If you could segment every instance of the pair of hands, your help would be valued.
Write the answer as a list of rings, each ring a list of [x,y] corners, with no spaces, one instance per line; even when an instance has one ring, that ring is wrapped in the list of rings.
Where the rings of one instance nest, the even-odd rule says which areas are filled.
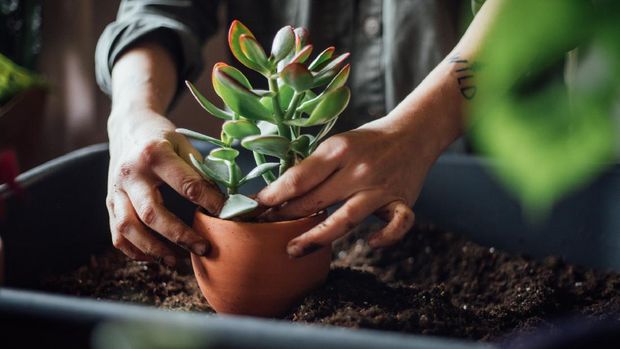
[[[333,136],[322,143],[312,155],[287,171],[282,177],[258,193],[257,200],[262,204],[273,208],[266,212],[270,219],[291,219],[306,216],[339,202],[345,203],[322,223],[289,242],[286,252],[293,257],[300,257],[328,244],[342,236],[368,216],[374,214],[388,222],[385,227],[371,236],[368,241],[371,247],[387,246],[399,240],[413,225],[414,215],[410,208],[417,198],[425,175],[434,159],[425,158],[423,153],[416,151],[415,140],[408,134],[390,127],[390,120],[381,119],[354,130]],[[149,110],[142,110],[129,122],[109,124],[110,144],[110,160],[107,201],[113,244],[131,258],[139,260],[159,260],[173,267],[177,261],[175,251],[165,239],[198,255],[206,255],[209,251],[209,243],[164,207],[158,187],[165,182],[181,195],[212,213],[218,213],[225,199],[216,186],[203,180],[187,161],[188,153],[199,155],[186,138],[174,132],[176,127],[165,117]]]

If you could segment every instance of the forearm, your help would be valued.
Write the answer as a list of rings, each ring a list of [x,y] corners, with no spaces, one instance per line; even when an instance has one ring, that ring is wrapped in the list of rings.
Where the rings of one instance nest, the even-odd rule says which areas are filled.
[[[399,104],[387,117],[383,126],[393,128],[395,132],[403,132],[402,137],[410,137],[413,145],[432,161],[437,157],[455,140],[464,133],[468,106],[474,100],[477,91],[476,76],[477,55],[491,27],[492,22],[497,16],[505,0],[487,0],[459,42],[446,58],[426,77],[422,83]]]
[[[165,113],[174,96],[177,86],[177,71],[173,60],[165,49],[155,44],[149,43],[143,43],[132,48],[121,56],[116,63],[112,71],[112,111],[108,123],[108,129],[113,128],[122,123],[130,122],[144,113],[133,113],[139,110],[148,110],[161,115]]]

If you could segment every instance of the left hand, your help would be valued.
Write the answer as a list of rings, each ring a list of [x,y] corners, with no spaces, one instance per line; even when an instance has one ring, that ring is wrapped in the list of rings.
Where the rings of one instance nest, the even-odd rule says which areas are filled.
[[[427,172],[436,156],[428,156],[423,142],[409,131],[396,129],[389,126],[389,121],[380,119],[354,130],[333,136],[321,144],[313,154],[288,170],[285,174],[260,192],[256,198],[261,204],[273,207],[267,214],[268,219],[292,219],[307,216],[340,202],[346,202],[322,223],[289,242],[286,252],[293,257],[301,257],[329,244],[346,233],[373,213],[389,223],[382,229],[371,236],[368,242],[371,247],[381,247],[390,245],[401,239],[413,225],[415,215],[410,208],[417,199]]]

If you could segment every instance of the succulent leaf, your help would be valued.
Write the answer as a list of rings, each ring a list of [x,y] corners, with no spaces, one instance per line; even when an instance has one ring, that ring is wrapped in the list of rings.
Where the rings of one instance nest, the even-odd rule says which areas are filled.
[[[318,142],[328,134],[331,130],[335,124],[338,118],[334,118],[329,122],[323,125],[321,129],[314,139],[311,141],[310,148],[310,152],[312,152],[318,144]]]
[[[253,89],[250,91],[260,97],[272,97],[276,94],[273,92],[268,90],[258,89]]]
[[[313,45],[305,45],[300,51],[296,53],[288,63],[288,64],[295,63],[303,63],[309,58],[311,54],[313,49]]]
[[[260,103],[272,114],[274,113],[273,109],[272,98],[274,97],[266,96],[259,99]]]
[[[349,76],[350,72],[350,64],[348,64],[343,67],[327,86],[324,92],[325,93],[327,93],[341,87],[345,85]]]
[[[195,158],[193,154],[189,153],[190,160],[194,166],[202,175],[219,183],[224,186],[229,186],[229,181],[230,179],[228,167],[226,165],[223,161],[213,161],[206,159],[202,162]]]
[[[291,150],[303,157],[307,157],[309,155],[310,145],[315,137],[311,135],[307,134],[303,134],[290,143]]]
[[[253,122],[246,120],[233,120],[225,122],[222,127],[223,131],[230,137],[237,139],[242,139],[245,137],[253,135],[257,135],[261,133],[261,131]]]
[[[347,52],[338,56],[327,63],[323,68],[318,71],[318,73],[324,72],[336,69],[337,70],[344,62],[350,55],[351,54]]]
[[[258,207],[258,203],[254,200],[244,195],[240,194],[231,194],[226,201],[223,206],[220,212],[219,218],[224,219],[229,219],[252,211]]]
[[[304,101],[310,100],[316,97],[318,95],[311,90],[307,90],[304,96],[303,102]]]
[[[272,162],[268,163],[264,163],[259,165],[252,170],[240,181],[240,185],[241,185],[252,179],[256,178],[261,176],[267,172],[278,168],[280,164],[276,162]]]
[[[257,71],[263,74],[269,74],[271,68],[271,64],[270,64],[263,48],[254,37],[246,34],[242,34],[239,38],[240,47],[242,51],[248,59],[260,67]]]
[[[221,119],[228,120],[233,119],[233,115],[230,113],[219,108],[213,104],[200,93],[197,89],[190,81],[186,81],[186,84],[194,97],[204,109],[212,115]]]
[[[308,44],[309,40],[309,32],[306,28],[302,27],[297,27],[299,28],[295,28],[294,32],[295,36],[295,52],[299,52],[302,48]]]
[[[182,134],[190,138],[202,141],[205,141],[218,146],[222,147],[226,147],[228,145],[227,144],[213,137],[206,135],[190,130],[182,128],[178,128],[174,131],[181,134]]]
[[[342,68],[338,74],[336,74],[332,80],[321,94],[310,99],[305,100],[297,109],[298,112],[301,112],[311,114],[314,109],[320,101],[322,101],[326,94],[332,91],[345,85],[349,75],[350,71],[350,64],[348,64]]]
[[[350,97],[350,91],[346,85],[330,92],[325,95],[314,109],[308,118],[302,118],[283,121],[289,125],[305,127],[320,125],[327,123],[341,114],[348,104]]]
[[[255,63],[246,56],[242,50],[240,46],[240,35],[246,35],[250,36],[254,38],[254,36],[250,30],[238,20],[234,20],[231,24],[228,34],[228,39],[229,47],[231,51],[237,60],[247,67],[256,71],[260,71],[261,67]]]
[[[286,84],[281,84],[279,87],[279,100],[281,109],[284,110],[287,108],[295,93],[294,89],[290,86]]]
[[[295,91],[300,92],[310,89],[313,85],[314,79],[310,72],[303,64],[299,63],[290,63],[284,68],[280,74],[283,81],[288,85],[292,86]]]
[[[241,142],[241,145],[245,148],[265,155],[277,157],[281,159],[286,159],[288,156],[289,146],[290,142],[288,138],[277,135],[258,135],[244,138]]]
[[[322,94],[320,95],[315,97],[315,98],[308,100],[304,102],[297,108],[297,112],[301,112],[309,114],[311,114],[314,109],[318,104],[324,97],[326,95]]]
[[[227,145],[225,146],[230,146],[232,143],[234,139],[227,135],[224,131],[225,130],[221,130],[220,135],[220,139]]]
[[[285,26],[278,31],[275,36],[273,42],[271,50],[271,54],[275,62],[279,61],[286,57],[295,47],[295,34],[291,26]]]
[[[225,73],[235,80],[240,84],[246,88],[252,91],[253,87],[245,75],[240,71],[234,67],[222,62],[217,62],[214,66],[213,70],[219,70]]]
[[[309,70],[314,71],[320,70],[333,55],[335,51],[335,46],[334,48],[333,46],[328,48],[323,51],[312,61],[308,67]]]
[[[204,178],[211,179],[211,178],[205,171],[202,167],[202,163],[197,159],[195,158],[194,154],[190,153],[189,152],[189,157],[191,162],[194,167]]]
[[[253,93],[245,86],[225,72],[216,66],[213,70],[212,77],[213,85],[216,92],[222,99],[230,109],[244,117],[254,120],[264,120],[268,121],[272,119],[272,113],[260,103],[259,97]]]
[[[315,74],[313,88],[315,88],[324,85],[328,83],[336,76],[338,71],[334,69],[326,71]]]
[[[263,121],[257,121],[257,126],[260,130],[260,134],[263,135],[273,135],[277,134],[278,130],[277,126],[276,125],[269,122]]]
[[[238,157],[239,153],[239,151],[235,149],[231,148],[216,148],[210,151],[209,155],[210,157],[219,159],[224,160],[233,161]]]

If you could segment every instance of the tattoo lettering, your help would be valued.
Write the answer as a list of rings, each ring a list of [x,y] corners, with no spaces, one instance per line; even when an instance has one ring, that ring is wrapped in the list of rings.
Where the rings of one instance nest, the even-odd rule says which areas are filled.
[[[448,62],[454,65],[455,69],[454,71],[457,77],[457,81],[461,94],[465,99],[469,100],[473,99],[476,93],[477,89],[473,82],[474,74],[476,70],[476,65],[471,63],[467,59],[463,59],[457,54],[448,59]]]

